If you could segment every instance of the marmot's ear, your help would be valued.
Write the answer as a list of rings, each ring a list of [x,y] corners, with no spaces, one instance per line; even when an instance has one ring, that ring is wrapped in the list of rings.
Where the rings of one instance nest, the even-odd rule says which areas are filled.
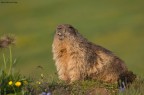
[[[74,35],[77,35],[78,30],[76,28],[74,31]]]
[[[76,32],[74,31],[71,32],[73,33],[71,34],[76,35]]]

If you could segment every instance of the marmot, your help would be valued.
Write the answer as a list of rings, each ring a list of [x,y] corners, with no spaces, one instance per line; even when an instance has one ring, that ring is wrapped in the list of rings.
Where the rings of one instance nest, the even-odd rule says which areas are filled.
[[[91,42],[90,42],[85,38],[72,26],[68,24],[57,25],[55,36],[54,34],[54,40],[52,45],[53,59],[55,60],[55,64],[58,72],[59,79],[69,82],[73,82],[77,80],[94,79],[106,82],[113,82],[111,83],[117,82],[120,78],[120,77],[124,75],[129,78],[130,77],[129,81],[131,82],[135,77],[135,75],[131,72],[129,72],[124,62],[118,57],[110,51],[106,49],[101,46],[95,44]]]

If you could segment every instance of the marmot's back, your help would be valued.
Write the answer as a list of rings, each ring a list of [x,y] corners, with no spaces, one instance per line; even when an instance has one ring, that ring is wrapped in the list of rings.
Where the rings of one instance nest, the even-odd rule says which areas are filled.
[[[53,50],[54,60],[55,60],[58,73],[60,79],[65,81],[72,82],[76,80],[80,80],[87,79],[87,78],[100,80],[108,82],[116,82],[119,78],[120,80],[120,76],[126,72],[128,72],[126,66],[122,60],[116,56],[110,51],[98,45],[96,45],[90,42],[80,34],[78,32],[73,26],[66,24],[62,24],[64,25],[59,25],[56,30],[55,37],[54,35]]]

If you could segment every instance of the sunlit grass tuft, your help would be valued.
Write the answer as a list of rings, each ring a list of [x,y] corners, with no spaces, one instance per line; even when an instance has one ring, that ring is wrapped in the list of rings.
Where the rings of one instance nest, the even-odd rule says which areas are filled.
[[[14,60],[13,59],[12,50],[11,45],[13,45],[15,40],[14,37],[13,37],[9,35],[5,35],[1,37],[0,40],[0,47],[2,50],[2,51],[0,51],[1,52],[3,53],[3,62],[0,68],[0,94],[5,95],[11,93],[15,93],[16,95],[16,93],[21,91],[21,90],[24,85],[24,81],[28,80],[19,73],[14,72],[14,66],[16,61]],[[6,51],[8,51],[8,53],[4,52],[3,51],[3,50]]]

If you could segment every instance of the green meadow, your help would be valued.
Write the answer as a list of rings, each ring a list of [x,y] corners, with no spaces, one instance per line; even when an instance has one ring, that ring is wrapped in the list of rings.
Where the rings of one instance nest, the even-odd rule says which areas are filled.
[[[78,29],[81,34],[92,42],[100,45],[112,51],[122,59],[124,60],[130,70],[139,75],[144,75],[144,4],[144,0],[102,0],[104,1],[96,0],[43,0],[39,1],[33,0],[10,0],[12,1],[16,1],[19,3],[0,3],[0,36],[4,34],[14,34],[16,38],[16,45],[12,49],[13,54],[13,58],[17,60],[16,62],[16,66],[15,70],[20,72],[25,75],[32,75],[34,76],[42,72],[49,74],[54,74],[56,71],[53,59],[52,58],[52,47],[53,37],[55,30],[56,26],[59,24],[67,23],[72,25]],[[0,62],[3,62],[2,54],[3,50],[0,50]],[[5,0],[0,0],[0,2],[3,1]]]

